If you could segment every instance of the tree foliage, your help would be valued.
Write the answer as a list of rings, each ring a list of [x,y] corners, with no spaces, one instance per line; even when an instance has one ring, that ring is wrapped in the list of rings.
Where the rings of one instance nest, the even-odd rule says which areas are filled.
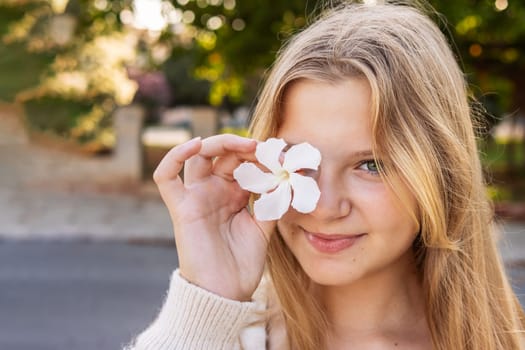
[[[133,82],[128,79],[125,65],[135,58],[134,43],[129,41],[118,18],[118,13],[130,5],[129,1],[108,2],[80,0],[65,2],[60,6],[61,1],[25,0],[9,0],[0,3],[0,54],[0,73],[3,77],[0,86],[0,100],[17,102],[24,105],[30,125],[37,130],[50,131],[63,137],[76,140],[87,148],[96,151],[112,147],[114,141],[110,116],[116,105],[130,103],[136,88]]]
[[[431,0],[431,4],[441,16],[441,27],[455,49],[470,82],[473,94],[484,103],[490,113],[498,116],[522,107],[525,96],[525,2],[508,0],[459,0],[453,1]],[[228,10],[224,9],[225,1],[191,1],[173,2],[175,6],[194,13],[196,17],[192,23],[208,41],[199,39],[197,34],[195,42],[200,52],[199,67],[196,72],[214,72],[214,74],[199,74],[210,79],[214,84],[217,101],[224,95],[228,94],[226,81],[238,78],[247,85],[252,75],[259,77],[263,69],[271,64],[279,47],[288,36],[305,25],[310,17],[323,9],[315,2],[304,0],[294,0],[270,5],[264,0],[238,1],[234,9]],[[221,25],[218,29],[212,30],[210,24],[217,15],[221,19]],[[235,22],[241,20],[245,25],[243,30],[237,31],[233,28]],[[242,92],[253,98],[253,89]]]
[[[432,2],[437,11],[443,13],[448,22],[452,36],[469,78],[473,91],[491,113],[496,116],[514,112],[525,107],[525,2],[513,0],[477,0],[443,1],[433,0]]]
[[[293,0],[269,2],[265,0],[160,0],[165,23],[160,31],[135,28],[132,22],[134,0],[1,0],[0,5],[0,100],[19,101],[32,111],[29,116],[38,127],[44,129],[49,125],[64,136],[87,142],[94,141],[111,146],[110,113],[117,105],[129,103],[137,87],[127,74],[130,67],[142,72],[162,70],[173,88],[173,96],[167,104],[210,104],[226,106],[251,103],[266,69],[271,65],[280,46],[292,34],[308,23],[310,18],[322,10],[321,2],[309,0]],[[435,9],[444,15],[445,21],[441,27],[454,45],[471,85],[472,93],[481,100],[492,114],[498,116],[519,110],[525,102],[525,2],[514,0],[429,0]],[[56,28],[70,28],[72,33],[62,32]]]
[[[182,55],[192,55],[192,64],[187,68],[193,70],[195,78],[210,81],[209,101],[216,106],[225,103],[249,103],[259,86],[260,79],[266,68],[271,65],[281,45],[291,34],[304,26],[308,17],[317,10],[315,2],[303,0],[293,0],[270,3],[264,0],[239,1],[229,0],[196,0],[192,1],[172,1],[172,8],[182,14],[183,35],[172,35],[173,28],[181,28],[181,23],[166,28],[161,40],[170,47],[181,48],[171,59],[177,59]]]

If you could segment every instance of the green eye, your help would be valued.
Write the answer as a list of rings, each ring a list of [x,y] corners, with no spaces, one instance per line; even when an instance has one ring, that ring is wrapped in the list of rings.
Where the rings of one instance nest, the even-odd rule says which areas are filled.
[[[374,174],[378,174],[378,169],[377,164],[375,160],[364,160],[359,167],[359,169],[361,169],[370,173]]]

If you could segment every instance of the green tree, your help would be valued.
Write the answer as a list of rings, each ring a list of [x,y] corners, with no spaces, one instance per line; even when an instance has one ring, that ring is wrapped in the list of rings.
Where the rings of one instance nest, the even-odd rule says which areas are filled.
[[[487,110],[486,119],[489,128],[504,117],[510,117],[511,122],[516,122],[519,116],[523,117],[525,108],[525,2],[512,0],[478,0],[444,1],[432,0],[436,9],[445,15],[450,25],[453,39],[457,45],[459,53],[462,58],[474,94]],[[489,138],[484,145],[489,148],[485,153],[496,153],[491,148],[498,149],[504,165],[501,169],[505,171],[505,182],[513,181],[512,177],[522,178],[523,170],[523,155],[525,151],[525,142],[510,138],[501,141],[505,142],[504,148]]]
[[[116,105],[130,103],[136,88],[133,82],[128,79],[125,64],[135,59],[134,44],[126,41],[126,35],[118,16],[121,11],[131,6],[131,0],[113,1],[79,1],[5,0],[0,3],[0,72],[2,79],[0,86],[0,100],[19,103],[25,107],[29,124],[32,128],[75,140],[94,151],[111,148],[114,141],[110,116]]]
[[[181,1],[172,1],[174,10],[181,10],[183,23],[191,34],[190,40],[183,41],[167,32],[161,39],[173,46],[181,46],[191,53],[194,62],[187,68],[192,69],[196,78],[209,81],[211,85],[209,99],[212,104],[217,105],[224,103],[249,103],[254,97],[265,69],[271,65],[280,46],[291,34],[304,26],[308,18],[320,8],[315,2],[303,0],[293,0],[268,3],[264,0],[239,1],[231,0],[199,0]]]
[[[3,38],[0,42],[0,76],[2,77],[0,87],[0,100],[7,101],[12,101],[15,97],[17,93],[25,89],[33,87],[39,83],[42,74],[53,60],[54,52],[31,52],[26,43],[19,39],[33,34],[31,29],[37,26],[35,19],[27,14],[37,13],[43,17],[47,15],[51,12],[51,8],[47,2],[42,1],[34,2],[21,2],[18,5],[13,2],[7,3],[0,3],[0,38]]]
[[[175,103],[205,103],[207,98],[213,105],[248,104],[254,97],[266,69],[271,65],[280,46],[293,33],[301,28],[322,9],[321,2],[302,0],[270,2],[263,0],[160,0],[167,26],[158,34],[132,29],[129,17],[133,8],[133,0],[2,0],[0,4],[0,73],[3,77],[0,89],[0,100],[17,100],[29,109],[33,124],[43,129],[49,126],[63,135],[83,142],[98,139],[101,144],[111,145],[110,114],[115,106],[129,102],[135,88],[126,75],[126,66],[131,64],[143,70],[163,70],[175,88]],[[456,47],[471,85],[472,93],[480,99],[492,115],[499,117],[506,113],[521,110],[525,100],[525,2],[513,0],[429,0],[437,11],[443,14],[446,22],[441,27]],[[52,25],[68,23],[72,19],[75,26],[69,39],[63,33],[57,37]],[[68,5],[58,8],[61,2]]]
[[[191,46],[199,52],[196,70],[196,76],[212,81],[211,101],[218,104],[224,96],[239,100],[245,93],[253,98],[253,88],[261,75],[265,67],[270,66],[280,45],[290,34],[304,26],[310,18],[323,9],[316,1],[294,0],[269,4],[263,0],[243,1],[211,0],[172,1],[174,7],[182,9],[189,19],[185,21],[196,29]],[[521,108],[525,100],[525,2],[508,0],[431,0],[431,5],[444,16],[440,18],[442,29],[456,48],[470,82],[473,94],[484,103],[489,112],[496,116]]]
[[[447,18],[452,36],[471,82],[473,91],[484,104],[489,111],[496,116],[523,109],[525,101],[525,2],[508,0],[475,0],[445,1],[431,0],[434,7]]]

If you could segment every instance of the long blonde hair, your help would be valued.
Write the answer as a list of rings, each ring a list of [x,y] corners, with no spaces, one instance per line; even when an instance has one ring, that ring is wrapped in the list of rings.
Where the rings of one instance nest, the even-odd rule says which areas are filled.
[[[402,4],[365,5],[356,3],[343,5],[326,12],[310,26],[290,40],[280,53],[259,96],[251,127],[253,138],[264,139],[276,135],[281,122],[280,115],[283,96],[290,83],[301,78],[333,83],[352,78],[365,78],[372,90],[374,153],[381,156],[383,165],[380,170],[386,183],[395,176],[405,182],[418,202],[417,215],[421,230],[414,247],[425,296],[427,321],[435,349],[452,350],[473,349],[520,349],[523,345],[522,334],[524,323],[523,311],[509,283],[496,247],[493,229],[493,210],[486,196],[473,125],[474,114],[468,102],[465,79],[444,36],[434,22],[416,8]],[[268,259],[269,272],[281,306],[290,345],[293,349],[316,350],[324,347],[327,324],[321,309],[308,291],[310,281],[278,233],[270,239]]]

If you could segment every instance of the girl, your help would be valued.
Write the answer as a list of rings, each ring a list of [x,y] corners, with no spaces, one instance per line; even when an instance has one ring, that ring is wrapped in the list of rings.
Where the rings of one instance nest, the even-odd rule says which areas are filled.
[[[414,8],[400,4],[348,4],[328,12],[289,42],[280,54],[259,97],[251,127],[252,140],[229,135],[192,140],[169,151],[153,175],[173,221],[180,266],[173,275],[168,296],[157,320],[135,340],[135,349],[394,349],[525,349],[522,335],[524,314],[506,276],[494,241],[492,208],[486,198],[465,81],[444,36],[430,19]],[[321,192],[315,209],[307,214],[291,208],[279,220],[257,221],[248,210],[249,193],[239,187],[232,174],[241,163],[258,161],[254,154],[258,142],[275,136],[290,145],[308,142],[320,151],[322,158],[319,169],[304,172],[316,182]],[[184,183],[178,175],[184,164]]]

